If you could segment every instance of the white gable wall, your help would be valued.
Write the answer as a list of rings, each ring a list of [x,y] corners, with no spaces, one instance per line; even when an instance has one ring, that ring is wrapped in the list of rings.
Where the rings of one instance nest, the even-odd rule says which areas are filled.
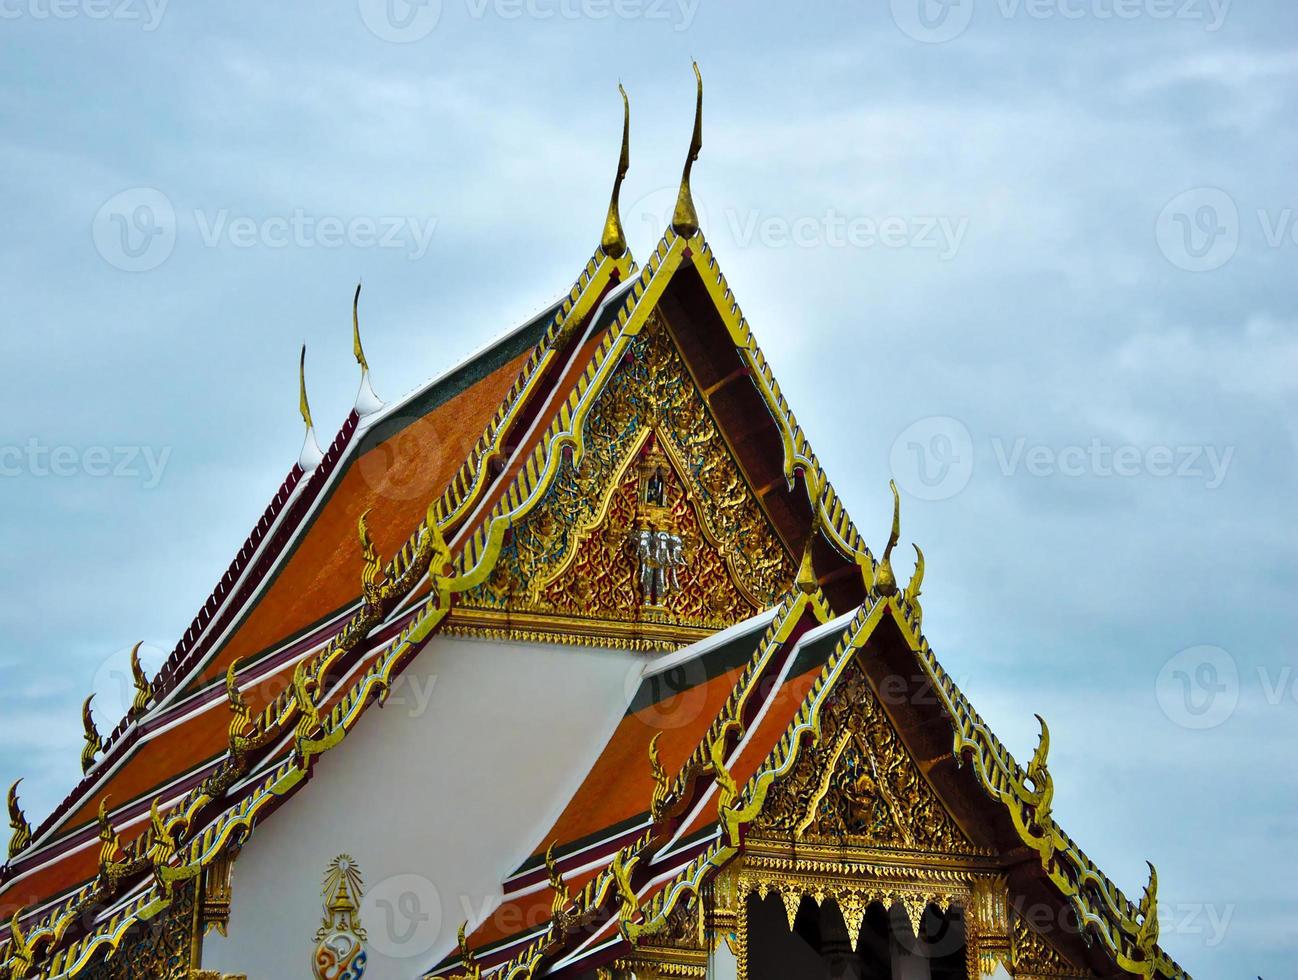
[[[227,939],[214,932],[204,940],[203,968],[247,975],[253,980],[311,977],[311,959],[322,914],[320,887],[327,865],[339,852],[352,855],[366,882],[361,922],[368,932],[366,980],[417,977],[453,948],[459,922],[481,920],[500,899],[500,883],[533,849],[579,785],[618,722],[637,687],[645,656],[621,651],[435,637],[415,659],[383,708],[371,707],[341,745],[317,760],[312,780],[252,834],[234,867],[232,911]]]

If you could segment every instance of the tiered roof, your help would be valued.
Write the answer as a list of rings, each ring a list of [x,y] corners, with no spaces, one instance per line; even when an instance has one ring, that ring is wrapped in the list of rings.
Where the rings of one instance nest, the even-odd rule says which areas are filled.
[[[1132,906],[1052,822],[1042,758],[1026,771],[1015,764],[936,663],[919,630],[918,590],[889,594],[886,566],[876,563],[810,448],[697,226],[688,189],[688,171],[702,141],[697,119],[676,220],[640,269],[622,239],[616,196],[626,164],[625,142],[603,242],[564,298],[481,353],[397,404],[351,413],[317,465],[296,465],[203,609],[147,690],[147,709],[124,720],[93,753],[86,777],[0,868],[0,907],[18,909],[0,936],[0,977],[72,976],[170,906],[177,884],[197,876],[308,783],[314,759],[338,746],[432,634],[453,624],[457,600],[489,576],[511,531],[537,507],[565,458],[581,460],[591,408],[658,308],[695,326],[671,336],[785,550],[803,560],[797,588],[768,613],[678,655],[692,683],[675,693],[698,707],[690,719],[664,717],[652,670],[568,809],[506,885],[506,903],[529,928],[511,931],[498,915],[478,925],[465,947],[510,978],[583,961],[650,932],[735,854],[766,793],[816,731],[818,710],[848,663],[872,645],[911,656],[941,695],[935,711],[952,730],[945,754],[973,764],[948,778],[953,798],[1000,804],[1001,845],[1012,839],[1040,855],[1040,878],[1075,907],[1117,966],[1141,975],[1183,975],[1151,942],[1152,905]],[[577,898],[555,915],[544,854],[554,844],[555,867]],[[11,798],[14,826],[27,824]],[[835,621],[832,609],[857,610]]]

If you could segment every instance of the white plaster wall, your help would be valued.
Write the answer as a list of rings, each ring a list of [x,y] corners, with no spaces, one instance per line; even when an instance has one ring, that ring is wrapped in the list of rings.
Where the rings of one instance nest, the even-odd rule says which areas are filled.
[[[327,864],[340,852],[350,853],[363,873],[366,889],[361,918],[369,934],[366,980],[417,977],[454,947],[459,922],[480,920],[500,898],[500,882],[530,853],[579,785],[623,713],[638,684],[643,657],[620,651],[435,638],[413,663],[383,709],[371,707],[343,743],[317,761],[313,779],[253,833],[236,864],[233,876],[233,906],[227,940],[213,932],[204,942],[203,967],[264,980],[310,978],[315,933],[322,916],[320,885]]]

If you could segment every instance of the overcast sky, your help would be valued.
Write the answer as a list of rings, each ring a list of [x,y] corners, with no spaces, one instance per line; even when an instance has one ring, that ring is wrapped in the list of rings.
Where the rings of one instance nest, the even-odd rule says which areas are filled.
[[[313,413],[326,442],[353,402],[357,377],[350,351],[349,293],[363,276],[363,328],[376,390],[387,399],[406,392],[562,294],[597,244],[616,156],[622,80],[631,98],[632,138],[624,217],[634,253],[648,255],[670,212],[693,112],[692,56],[706,81],[704,148],[693,179],[705,231],[797,415],[867,539],[884,544],[893,476],[903,492],[902,533],[926,552],[925,628],[942,661],[1016,754],[1030,755],[1039,711],[1052,725],[1057,819],[1129,895],[1139,896],[1149,859],[1159,867],[1164,946],[1197,976],[1291,976],[1298,947],[1294,505],[1298,488],[1298,192],[1298,8],[1289,0],[1020,0],[872,0],[804,6],[693,0],[454,0],[204,4],[137,0],[0,0],[0,173],[3,405],[0,427],[0,781],[21,777],[28,816],[39,821],[77,779],[82,697],[101,689],[100,730],[111,730],[123,705],[109,683],[137,639],[155,663],[184,630],[298,455],[297,350],[305,339]]]

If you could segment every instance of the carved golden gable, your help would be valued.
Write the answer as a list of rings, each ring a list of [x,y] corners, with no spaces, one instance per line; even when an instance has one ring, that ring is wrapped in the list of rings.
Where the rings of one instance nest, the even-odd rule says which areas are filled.
[[[739,622],[772,605],[791,584],[797,569],[747,482],[659,314],[655,313],[607,384],[586,423],[580,456],[566,455],[543,501],[511,531],[488,580],[462,596],[450,621],[451,631],[648,649],[673,648]]]
[[[984,853],[969,840],[938,798],[901,741],[859,665],[850,665],[821,716],[821,735],[816,744],[804,747],[792,772],[773,787],[756,825],[755,834],[775,840],[795,840],[811,844],[896,849],[933,853],[972,855]]]

